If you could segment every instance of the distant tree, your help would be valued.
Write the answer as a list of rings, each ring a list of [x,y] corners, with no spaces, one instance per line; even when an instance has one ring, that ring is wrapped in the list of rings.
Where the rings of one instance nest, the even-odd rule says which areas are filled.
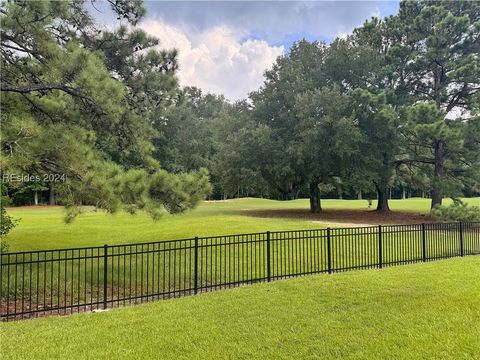
[[[261,168],[269,161],[259,149],[266,150],[258,145],[265,143],[269,132],[265,126],[257,126],[252,117],[250,107],[246,101],[242,101],[235,104],[227,106],[221,117],[216,120],[214,131],[215,154],[213,158],[211,170],[214,184],[219,195],[224,197],[245,196],[274,196],[276,193],[263,178]]]
[[[406,142],[411,158],[403,162],[418,164],[429,165],[422,168],[425,173],[429,175],[433,198],[432,208],[441,204],[441,199],[445,193],[451,196],[460,196],[465,186],[474,187],[480,182],[478,172],[480,154],[477,144],[480,140],[480,132],[475,128],[473,119],[446,119],[445,114],[436,104],[423,102],[409,107],[407,111],[408,127],[406,133]],[[434,198],[440,193],[436,192],[441,190],[441,195],[438,199]],[[433,178],[431,175],[430,168],[433,168]],[[440,157],[438,151],[442,153]]]
[[[175,107],[175,103],[180,93],[176,77],[177,64],[175,51],[158,50],[159,40],[148,35],[141,29],[121,26],[111,31],[102,30],[99,36],[90,37],[85,43],[93,51],[102,55],[107,69],[114,78],[121,80],[125,87],[125,103],[128,110],[124,112],[115,126],[108,129],[108,138],[100,144],[101,148],[110,155],[113,160],[127,168],[142,167],[152,170],[158,168],[158,160],[154,154],[155,146],[159,135],[158,128],[163,125],[166,113]]]
[[[376,18],[372,18],[361,27],[354,30],[353,34],[344,39],[336,39],[329,48],[325,63],[325,71],[330,81],[334,82],[342,88],[342,92],[351,97],[352,107],[352,115],[362,135],[362,140],[359,145],[355,163],[350,168],[350,185],[358,191],[370,191],[373,187],[377,193],[377,211],[389,211],[389,195],[398,167],[398,162],[402,152],[400,146],[401,112],[403,107],[411,100],[403,94],[397,80],[396,74],[401,71],[403,65],[400,61],[396,63],[391,62],[388,56],[388,52],[392,45],[399,41],[399,35],[393,30],[391,22],[382,21]]]
[[[400,4],[399,14],[385,19],[372,18],[345,40],[336,40],[330,48],[327,66],[329,77],[342,84],[347,91],[358,87],[376,94],[384,93],[388,104],[398,115],[397,156],[393,156],[395,169],[401,172],[408,168],[411,173],[422,171],[429,175],[432,199],[432,207],[440,203],[444,193],[457,193],[464,183],[472,183],[473,156],[467,158],[462,147],[465,140],[460,138],[464,132],[458,129],[478,115],[479,70],[478,61],[479,43],[479,7],[477,3],[439,1],[435,2],[421,1],[405,1]],[[425,118],[416,117],[425,107],[424,102],[431,102],[438,109]],[[427,122],[431,124],[429,136],[425,133]],[[433,113],[440,114],[435,121]],[[442,118],[445,125],[440,124]],[[451,121],[456,118],[456,124]]]
[[[154,126],[158,134],[154,142],[155,146],[155,157],[165,169],[175,172],[182,172],[196,170],[203,167],[212,169],[212,158],[215,153],[215,127],[225,111],[227,102],[223,97],[210,94],[203,94],[199,88],[187,87],[180,91],[175,102],[175,106],[170,106],[165,112],[161,121],[157,121]]]
[[[480,65],[478,55],[480,51],[480,5],[475,2],[457,2],[443,1],[435,2],[421,1],[417,2],[407,1],[401,3],[399,14],[391,18],[387,18],[386,23],[391,23],[395,34],[401,34],[401,41],[396,42],[388,51],[388,58],[391,63],[403,62],[402,71],[396,74],[401,89],[415,99],[407,113],[409,126],[406,130],[407,145],[410,152],[410,161],[420,163],[428,163],[432,169],[431,176],[431,187],[432,207],[441,204],[444,194],[456,190],[472,164],[464,156],[462,133],[461,127],[478,116],[478,96],[480,89]]]
[[[258,167],[264,179],[274,189],[285,196],[295,193],[309,182],[311,176],[308,172],[308,166],[305,166],[303,146],[300,139],[294,132],[299,122],[295,108],[297,97],[307,91],[316,89],[326,85],[321,67],[327,46],[317,42],[310,43],[304,40],[293,44],[288,54],[277,59],[272,69],[266,72],[264,85],[257,91],[251,94],[252,106],[252,115],[259,129],[263,130],[263,135],[257,144],[257,148],[263,159]],[[311,187],[311,197],[317,197],[318,193],[317,188]],[[320,207],[317,201],[312,201],[319,206],[312,207],[310,211],[319,211]]]
[[[310,208],[313,213],[321,212],[320,193],[321,187],[329,187],[338,183],[338,179],[344,176],[348,177],[347,173],[352,170],[361,140],[361,135],[352,116],[350,99],[342,95],[339,88],[335,86],[308,91],[298,96],[295,108],[298,121],[293,130],[292,137],[297,140],[298,149],[307,179],[310,192]]]
[[[406,39],[404,47],[410,56],[407,68],[408,74],[406,81],[408,88],[419,101],[426,101],[430,104],[418,104],[410,112],[409,121],[414,135],[421,146],[428,146],[432,153],[433,174],[431,195],[433,207],[441,204],[444,194],[452,184],[451,179],[458,183],[459,178],[466,172],[464,168],[469,166],[463,157],[462,126],[473,119],[478,112],[478,94],[480,90],[480,60],[478,56],[480,52],[480,5],[475,2],[443,2],[437,3],[421,2],[416,4],[412,2],[403,3],[398,16],[403,25]],[[421,161],[425,159],[418,159],[414,153],[411,159]],[[455,123],[450,120],[456,118]]]
[[[394,175],[396,161],[399,155],[400,140],[399,135],[399,118],[393,107],[388,104],[385,93],[376,94],[364,89],[357,89],[352,92],[353,113],[363,137],[360,154],[357,160],[365,169],[364,176],[369,179],[374,183],[378,196],[377,211],[388,211],[389,188],[391,187]]]

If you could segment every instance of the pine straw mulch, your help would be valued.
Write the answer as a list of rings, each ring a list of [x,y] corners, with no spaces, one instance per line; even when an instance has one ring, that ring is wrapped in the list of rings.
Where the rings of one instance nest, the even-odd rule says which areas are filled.
[[[384,224],[407,224],[434,223],[435,219],[430,214],[426,214],[410,212],[393,211],[387,212],[379,212],[375,210],[356,210],[330,209],[324,210],[320,213],[316,214],[311,213],[306,209],[279,209],[257,210],[250,210],[246,209],[241,211],[242,215],[264,218],[277,218],[309,220],[316,223],[330,225],[357,226],[364,226]]]

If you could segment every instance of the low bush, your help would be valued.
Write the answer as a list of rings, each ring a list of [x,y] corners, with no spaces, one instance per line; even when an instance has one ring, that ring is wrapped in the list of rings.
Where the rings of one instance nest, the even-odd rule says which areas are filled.
[[[454,200],[452,204],[448,206],[438,206],[434,208],[431,212],[434,218],[440,221],[449,222],[456,221],[467,222],[471,222],[480,221],[480,207],[476,206],[471,206],[458,200]]]
[[[7,213],[2,203],[0,206],[0,253],[4,253],[8,252],[9,248],[9,244],[5,242],[4,238],[16,225],[18,221],[19,220],[12,219]]]

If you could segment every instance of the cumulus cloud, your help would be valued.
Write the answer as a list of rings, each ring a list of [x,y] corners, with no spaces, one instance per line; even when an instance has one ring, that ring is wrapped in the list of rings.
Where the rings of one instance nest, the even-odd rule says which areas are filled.
[[[155,14],[173,24],[186,24],[199,31],[215,26],[226,25],[236,29],[246,29],[250,34],[254,34],[272,44],[284,44],[289,41],[291,34],[306,34],[328,42],[332,40],[339,34],[348,33],[355,27],[360,25],[371,16],[383,17],[398,12],[398,1],[369,1],[363,0],[361,1],[159,1],[146,1],[147,14]]]
[[[194,85],[208,92],[223,94],[230,100],[237,100],[245,98],[249,92],[257,89],[263,83],[263,74],[284,51],[283,46],[271,46],[266,41],[246,38],[246,34],[239,30],[224,25],[216,26],[197,32],[184,26],[175,26],[167,23],[161,19],[151,18],[142,22],[141,26],[146,32],[159,38],[161,47],[168,49],[176,48],[179,52],[178,58],[179,64],[178,74],[181,85]]]
[[[245,98],[249,92],[255,90],[262,84],[264,71],[271,67],[276,58],[295,41],[302,39],[330,42],[336,37],[346,37],[356,27],[372,16],[382,17],[398,12],[398,1],[212,1],[145,1],[147,15],[141,25],[144,30],[160,39],[162,48],[179,50],[179,80],[182,85],[194,85],[206,91],[225,95],[228,99],[235,100]],[[100,2],[92,8],[92,12],[99,21],[108,24],[117,23],[107,3]]]

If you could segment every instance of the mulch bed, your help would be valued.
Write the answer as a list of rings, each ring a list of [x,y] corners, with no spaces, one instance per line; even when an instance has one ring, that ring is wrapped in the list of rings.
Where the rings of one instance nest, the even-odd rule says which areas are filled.
[[[6,209],[11,210],[19,210],[38,209],[57,208],[61,207],[61,205],[30,205],[26,206],[13,206],[5,207]]]
[[[261,210],[247,210],[242,210],[242,215],[266,218],[285,218],[309,220],[319,222],[323,221],[354,224],[407,224],[430,223],[434,223],[435,219],[431,215],[418,213],[394,211],[386,212],[378,212],[374,210],[354,210],[332,209],[324,210],[320,213],[316,214],[311,213],[306,209],[283,209]]]

